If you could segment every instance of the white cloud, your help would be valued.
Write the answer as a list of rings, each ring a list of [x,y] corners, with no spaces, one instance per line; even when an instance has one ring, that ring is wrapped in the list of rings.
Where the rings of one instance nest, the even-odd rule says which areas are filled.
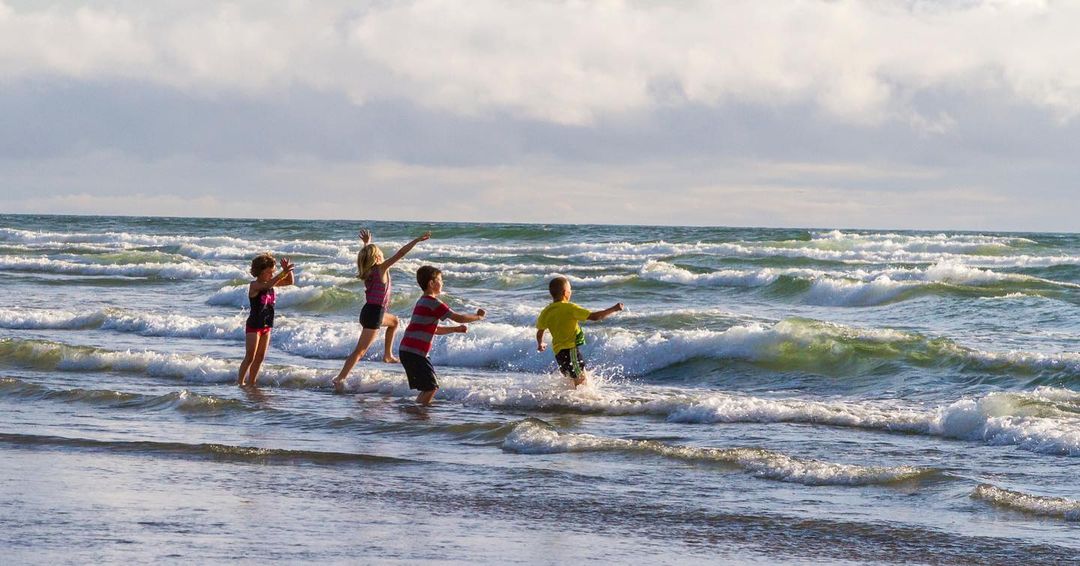
[[[507,2],[499,0],[373,2],[358,9],[351,2],[105,3],[92,7],[59,5],[18,7],[0,0],[0,72],[6,81],[41,75],[144,80],[210,97],[224,91],[270,97],[293,85],[346,94],[356,101],[403,98],[427,107],[467,115],[509,112],[520,117],[566,124],[591,124],[600,118],[681,103],[720,105],[731,103],[762,105],[812,104],[827,116],[849,123],[871,125],[894,119],[927,134],[945,132],[954,125],[948,116],[920,117],[910,105],[911,96],[933,88],[970,93],[1003,92],[1066,121],[1080,113],[1080,68],[1070,63],[1080,57],[1080,2],[992,1],[943,4],[900,1],[826,2],[811,0],[653,3],[624,1]]]

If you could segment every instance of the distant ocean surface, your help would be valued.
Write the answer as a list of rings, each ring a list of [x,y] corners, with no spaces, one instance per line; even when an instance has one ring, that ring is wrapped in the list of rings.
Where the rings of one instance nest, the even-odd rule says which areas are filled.
[[[776,562],[1033,564],[1076,562],[1080,553],[1080,234],[470,224],[35,216],[7,215],[0,218],[0,551],[6,564],[43,563],[268,561],[339,563],[659,564]],[[333,395],[330,381],[357,340],[364,285],[354,277],[359,228],[369,227],[386,254],[427,229],[434,235],[395,267],[392,312],[406,320],[419,293],[413,274],[424,263],[443,270],[447,304],[462,312],[484,307],[490,315],[463,334],[438,337],[431,355],[443,385],[429,411],[416,411],[401,366],[377,362],[382,337],[353,372],[344,395]],[[573,281],[573,301],[595,311],[623,301],[628,311],[584,326],[593,382],[577,391],[555,372],[552,353],[535,351],[534,318],[549,301],[545,283],[559,273]],[[277,321],[257,392],[233,386],[242,356],[249,259],[264,250],[295,261],[297,286],[278,290]]]

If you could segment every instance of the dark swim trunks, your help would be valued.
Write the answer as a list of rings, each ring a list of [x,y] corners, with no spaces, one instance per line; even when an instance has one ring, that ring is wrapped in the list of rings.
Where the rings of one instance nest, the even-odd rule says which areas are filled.
[[[415,389],[421,391],[433,391],[439,388],[437,377],[434,369],[428,357],[406,351],[399,351],[399,357],[407,376],[410,389]]]
[[[575,347],[561,350],[555,354],[555,358],[563,375],[576,380],[584,376],[585,362],[581,356],[579,349]]]

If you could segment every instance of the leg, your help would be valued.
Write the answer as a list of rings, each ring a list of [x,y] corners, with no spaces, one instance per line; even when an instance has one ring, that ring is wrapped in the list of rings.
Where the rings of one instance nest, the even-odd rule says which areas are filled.
[[[377,329],[363,328],[355,348],[347,358],[342,369],[333,381],[335,388],[340,388],[357,362],[366,352],[375,339],[378,331]]]
[[[270,332],[259,335],[258,344],[256,348],[255,355],[252,362],[250,372],[250,377],[248,384],[255,387],[258,374],[265,356],[266,351],[270,342]]]
[[[421,405],[431,405],[434,397],[438,389],[437,388],[429,391],[421,391],[417,397],[416,402]]]
[[[242,386],[245,384],[245,379],[253,360],[259,337],[257,333],[249,332],[245,334],[245,356],[240,366],[237,383],[237,385]]]
[[[393,356],[392,351],[393,342],[395,333],[399,325],[399,319],[395,315],[387,313],[383,316],[382,326],[386,327],[384,352],[383,361],[386,363],[399,363],[399,360]]]

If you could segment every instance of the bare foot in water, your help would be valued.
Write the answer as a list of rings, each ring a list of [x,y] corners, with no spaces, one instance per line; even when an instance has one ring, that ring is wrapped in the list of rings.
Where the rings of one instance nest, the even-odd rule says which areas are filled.
[[[332,384],[336,393],[343,393],[345,389],[345,380],[340,380],[336,378],[332,380]]]
[[[399,359],[392,356],[385,356],[383,360],[386,363],[400,363]]]

